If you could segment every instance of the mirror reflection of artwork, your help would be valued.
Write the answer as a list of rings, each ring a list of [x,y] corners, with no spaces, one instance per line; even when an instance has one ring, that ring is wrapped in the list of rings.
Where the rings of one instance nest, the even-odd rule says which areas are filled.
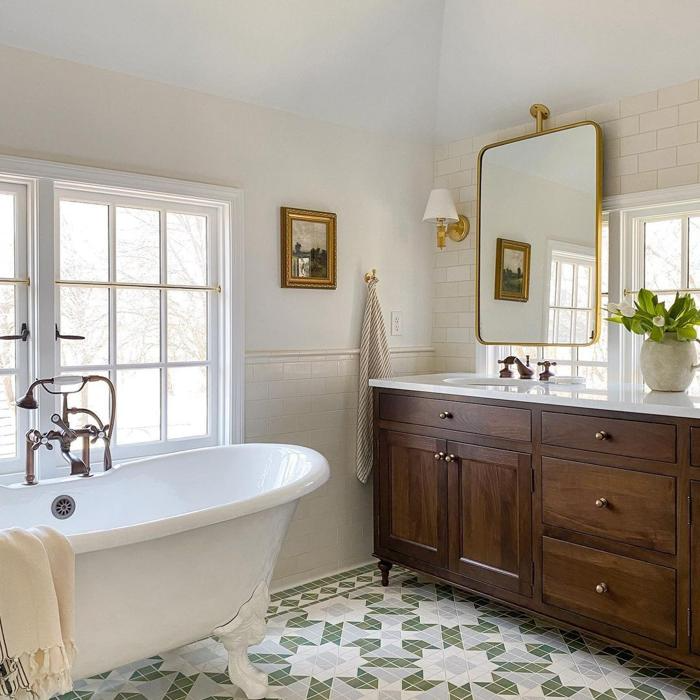
[[[496,263],[496,274],[495,299],[500,300],[527,302],[529,297],[530,244],[499,238],[497,242]]]
[[[283,207],[281,211],[282,243],[282,287],[322,288],[329,289],[336,289],[336,215],[332,213],[302,210]]]

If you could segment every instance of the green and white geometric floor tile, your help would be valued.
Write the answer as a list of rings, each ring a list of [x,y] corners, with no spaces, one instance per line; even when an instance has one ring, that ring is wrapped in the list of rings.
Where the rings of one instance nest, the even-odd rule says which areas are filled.
[[[270,697],[285,700],[506,700],[518,697],[579,700],[700,700],[700,683],[679,671],[658,666],[627,651],[513,611],[485,599],[421,580],[412,573],[394,568],[389,588],[381,587],[376,566],[369,565],[272,595],[264,643],[250,650],[251,660],[269,675]],[[75,690],[59,700],[214,700],[245,697],[228,681],[224,648],[210,638],[77,683]]]

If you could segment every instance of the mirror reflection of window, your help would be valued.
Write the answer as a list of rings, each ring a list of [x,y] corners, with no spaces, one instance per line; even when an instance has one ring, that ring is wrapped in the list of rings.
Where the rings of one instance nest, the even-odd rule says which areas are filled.
[[[595,253],[570,244],[550,242],[550,260],[549,305],[547,311],[547,339],[550,344],[581,344],[589,341],[595,324],[595,301],[594,294],[595,264]]]

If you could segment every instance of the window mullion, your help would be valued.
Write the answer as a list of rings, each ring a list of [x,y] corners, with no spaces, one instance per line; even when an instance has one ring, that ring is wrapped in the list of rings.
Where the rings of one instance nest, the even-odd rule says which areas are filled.
[[[35,186],[35,219],[31,244],[32,263],[29,271],[31,282],[32,296],[31,303],[34,322],[33,335],[33,374],[38,377],[52,377],[58,374],[60,344],[55,338],[55,324],[59,323],[60,301],[54,281],[58,277],[59,263],[59,227],[58,204],[56,200],[54,182],[49,179],[38,179]],[[40,450],[38,454],[38,474],[40,479],[56,475],[55,470],[60,461],[57,451]],[[44,400],[39,402],[39,409],[31,418],[31,426],[41,428],[50,425],[50,417],[55,411],[57,404],[44,394]]]
[[[114,367],[117,363],[117,342],[118,342],[116,329],[117,325],[117,290],[111,287],[108,292],[109,298],[108,302],[109,326],[109,361],[110,367]],[[116,281],[116,207],[110,203],[108,210],[108,278],[110,282]],[[116,373],[113,377],[113,381],[116,381]]]
[[[168,294],[167,290],[160,290],[160,355],[162,366],[160,370],[160,382],[161,392],[160,396],[161,410],[161,441],[165,442],[168,438],[167,431],[168,420],[167,389],[168,374],[167,370],[168,352],[167,326]],[[167,211],[164,207],[159,210],[160,234],[160,280],[163,284],[168,282],[167,269]]]
[[[109,368],[107,372],[108,377],[116,388],[117,382],[117,374],[115,369],[117,362],[117,318],[118,308],[116,288],[110,287],[108,291],[108,340],[109,344],[108,355]],[[117,247],[116,232],[116,207],[112,204],[108,204],[108,278],[110,282],[116,281],[116,251]],[[115,424],[117,428],[116,436],[118,441],[119,420],[115,415]]]
[[[681,234],[681,271],[682,275],[681,282],[681,288],[686,289],[690,287],[689,280],[689,219],[688,215],[681,218],[681,225],[682,229]]]
[[[29,277],[30,225],[30,185],[28,184],[15,193],[15,277],[26,279]],[[17,396],[27,388],[31,375],[31,352],[33,343],[30,329],[29,342],[16,342],[15,353],[15,392]],[[14,285],[15,319],[15,334],[20,331],[22,323],[27,323],[31,330],[34,325],[30,312],[30,301],[33,291],[29,285]],[[23,437],[29,426],[30,417],[27,411],[15,410],[16,448],[17,459],[21,461],[24,454]]]

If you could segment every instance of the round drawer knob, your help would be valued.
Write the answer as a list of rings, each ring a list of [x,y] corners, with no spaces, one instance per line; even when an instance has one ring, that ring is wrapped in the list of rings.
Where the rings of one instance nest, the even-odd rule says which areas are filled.
[[[606,498],[602,497],[595,500],[595,506],[598,508],[605,508],[608,506],[608,502]]]
[[[602,583],[597,584],[595,588],[596,593],[600,594],[604,594],[608,592],[608,587],[606,583],[604,582],[600,582]]]
[[[449,454],[444,457],[446,462],[452,462],[456,460],[456,456],[453,454]]]
[[[609,439],[609,435],[606,431],[602,430],[601,430],[597,432],[596,431],[595,436],[596,440],[603,441]]]
[[[442,460],[445,456],[444,453],[440,452],[434,454],[434,459],[438,461]]]
[[[452,418],[452,414],[448,411],[444,411],[439,414],[440,419],[447,419]]]

